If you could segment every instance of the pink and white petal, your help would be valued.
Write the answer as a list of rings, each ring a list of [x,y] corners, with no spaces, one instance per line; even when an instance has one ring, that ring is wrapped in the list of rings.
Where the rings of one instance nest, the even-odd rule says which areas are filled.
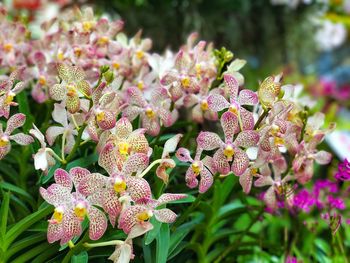
[[[102,191],[108,182],[108,178],[98,173],[92,173],[87,176],[78,184],[77,188],[77,192],[85,196],[88,196],[100,191]]]
[[[144,212],[148,211],[147,210],[145,207],[138,205],[133,205],[135,206],[130,206],[124,209],[121,214],[118,221],[118,228],[122,229],[127,235],[131,230],[137,223],[136,215],[139,213]]]
[[[177,216],[172,210],[165,208],[164,209],[156,210],[154,210],[154,214],[156,219],[160,222],[165,223],[172,223],[176,220]]]
[[[128,142],[131,147],[131,151],[133,152],[140,153],[148,153],[149,149],[150,149],[149,146],[148,142],[144,134],[145,130],[143,129],[140,129],[133,131],[128,138]]]
[[[252,112],[250,112],[244,108],[242,107],[240,107],[240,114],[242,122],[243,128],[245,130],[253,130],[254,128],[254,118]]]
[[[152,224],[148,222],[145,222],[141,225],[135,225],[131,230],[128,235],[127,239],[125,240],[127,241],[142,235],[149,231],[153,229],[153,225]]]
[[[48,224],[47,235],[47,239],[49,243],[53,243],[61,239],[63,235],[63,231],[62,224],[56,224],[50,223]]]
[[[259,141],[259,135],[257,131],[251,130],[246,130],[239,133],[235,141],[235,144],[238,146],[245,148],[256,146]]]
[[[71,190],[73,186],[73,182],[72,182],[70,174],[64,170],[60,168],[55,170],[54,175],[55,182],[60,185],[67,188],[67,189]]]
[[[121,139],[126,139],[132,132],[133,128],[131,122],[125,117],[121,117],[117,122],[115,126],[116,136]]]
[[[209,108],[213,111],[217,112],[229,107],[230,105],[230,103],[222,96],[218,94],[213,94],[209,96],[207,100]]]
[[[173,117],[172,112],[171,112],[168,110],[163,108],[159,108],[158,111],[159,117],[161,121],[163,126],[165,127],[169,127],[170,126],[174,123],[175,119],[173,119]]]
[[[6,146],[2,147],[0,147],[0,160],[2,159],[10,152],[11,148],[11,144],[7,144]]]
[[[142,171],[147,167],[149,162],[149,158],[146,154],[140,153],[136,153],[132,155],[128,157],[128,158],[124,164],[123,169],[124,174],[130,175],[135,172],[138,173]]]
[[[17,133],[19,134],[12,135],[8,138],[11,138],[9,139],[15,141],[17,144],[25,146],[26,145],[28,145],[34,142],[33,136],[32,138],[30,135],[27,135],[23,133]]]
[[[203,116],[204,118],[203,111],[201,109],[200,104],[197,104],[192,110],[192,118],[195,122],[199,123],[203,123],[204,119]]]
[[[144,107],[148,104],[147,103],[142,93],[138,88],[134,87],[129,87],[126,92],[128,101],[128,103],[138,105],[136,106]]]
[[[270,185],[270,186],[274,185],[274,182],[272,178],[271,177],[271,176],[258,175],[258,179],[254,182],[254,186],[259,187],[267,186]]]
[[[18,113],[13,115],[8,119],[7,123],[7,127],[5,131],[5,134],[9,135],[16,129],[24,125],[25,121],[26,121],[26,117],[25,115],[21,113]]]
[[[114,228],[116,221],[116,220],[122,210],[122,206],[119,201],[119,197],[116,193],[113,188],[107,188],[102,194],[102,204],[103,208],[109,216],[110,223],[111,223]]]
[[[75,142],[75,139],[72,133],[69,133],[66,138],[65,151],[66,154],[69,154],[72,150],[74,146]]]
[[[39,191],[44,200],[50,204],[54,205],[55,207],[66,204],[70,204],[72,201],[72,197],[70,189],[59,184],[53,184],[46,189],[40,187]]]
[[[264,201],[267,207],[273,210],[274,212],[277,208],[277,202],[276,195],[274,189],[274,187],[272,186],[265,192],[264,197]]]
[[[158,198],[157,202],[157,206],[159,206],[163,204],[166,204],[170,202],[186,198],[189,195],[183,194],[178,194],[164,193]]]
[[[230,166],[224,154],[222,149],[220,149],[214,153],[213,159],[215,166],[215,170],[221,174],[223,175],[227,175],[230,171]]]
[[[213,177],[209,170],[204,167],[201,171],[200,173],[199,188],[199,192],[202,193],[206,192],[211,186],[213,183]]]
[[[187,169],[185,177],[186,184],[190,189],[194,188],[198,186],[198,181],[197,176],[193,171],[191,167]]]
[[[55,84],[49,88],[49,94],[52,99],[57,101],[61,101],[65,98],[66,94],[66,90],[64,86],[61,84]]]
[[[105,232],[107,228],[107,219],[104,213],[98,209],[92,206],[91,205],[88,211],[89,225],[89,238],[92,240],[97,240],[101,238]]]
[[[159,121],[154,118],[151,119],[145,116],[142,116],[142,127],[146,129],[147,133],[148,134],[152,136],[157,136],[159,134],[160,130],[160,126]]]
[[[190,151],[187,149],[182,147],[178,149],[176,153],[176,157],[182,162],[193,162],[193,160],[190,154]]]
[[[57,137],[58,136],[64,133],[65,129],[64,127],[55,126],[51,126],[47,129],[46,134],[46,138],[49,145],[52,146],[54,143]]]
[[[178,73],[174,71],[168,71],[170,72],[166,73],[160,81],[161,84],[165,86],[167,86],[171,84],[176,81],[177,81],[177,77]]]
[[[62,245],[66,243],[76,236],[80,236],[82,232],[81,222],[80,221],[75,215],[71,213],[66,213],[68,214],[65,214],[62,222],[63,226],[62,225],[63,231],[63,236],[60,243]]]
[[[100,153],[99,157],[98,164],[107,171],[110,175],[114,173],[114,172],[118,170],[117,161],[116,150],[113,144],[114,143],[107,143]]]
[[[72,180],[75,187],[77,188],[81,181],[85,180],[89,180],[90,171],[84,168],[78,167],[74,167],[69,170],[69,172],[71,179]]]
[[[128,176],[126,180],[127,187],[127,191],[129,194],[132,200],[136,203],[142,203],[140,204],[147,202],[152,196],[151,189],[149,184],[145,179],[136,177],[134,176]]]
[[[129,105],[128,107],[123,110],[122,116],[127,118],[131,121],[132,121],[143,112],[143,109],[138,106],[133,106]]]
[[[236,115],[229,111],[228,111],[224,113],[223,113],[220,120],[221,120],[221,125],[223,129],[225,136],[225,141],[228,142],[232,142],[234,135],[239,132],[240,128],[239,127],[238,119]]]
[[[253,175],[252,177],[250,169],[247,169],[239,178],[239,182],[242,187],[243,191],[247,194],[250,192],[253,180]]]
[[[198,147],[202,148],[204,150],[209,150],[207,151],[213,150],[220,147],[223,143],[221,139],[216,133],[210,132],[200,132],[200,133],[198,136],[196,142],[197,140]]]
[[[322,150],[320,151],[319,151],[315,154],[314,155],[315,160],[318,164],[325,165],[329,163],[330,163],[330,162],[332,158],[332,154],[331,154],[328,152]]]
[[[104,112],[103,110],[104,116],[103,120],[97,120],[96,122],[100,129],[101,128],[103,130],[108,130],[113,129],[116,123],[116,114],[113,112],[106,110]]]
[[[239,94],[239,96],[238,101],[240,105],[256,105],[258,102],[258,97],[256,93],[250,90],[247,89],[243,89]]]
[[[54,121],[60,124],[65,127],[68,126],[67,117],[67,111],[66,111],[64,102],[62,103],[55,103],[54,105],[54,109],[52,113],[52,118],[53,116]]]
[[[245,172],[249,165],[249,160],[248,156],[245,151],[242,150],[238,148],[236,148],[235,151],[234,158],[231,169],[233,173],[237,176],[239,176],[243,174]]]
[[[216,173],[215,162],[213,158],[209,156],[205,156],[202,160],[203,165],[213,174],[215,174]]]
[[[224,81],[229,91],[230,97],[232,99],[236,99],[237,95],[238,97],[239,84],[235,77],[229,74],[224,74]]]

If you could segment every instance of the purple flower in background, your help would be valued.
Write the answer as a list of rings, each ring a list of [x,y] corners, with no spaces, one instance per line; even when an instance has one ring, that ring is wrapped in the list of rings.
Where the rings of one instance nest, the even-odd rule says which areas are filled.
[[[345,209],[345,205],[344,201],[340,198],[334,197],[331,195],[328,196],[328,201],[331,208],[334,208],[342,210]]]
[[[310,193],[306,190],[304,189],[294,196],[294,206],[304,210],[305,212],[309,212],[311,207],[316,203],[315,197]]]
[[[345,158],[344,162],[339,163],[338,167],[338,171],[335,175],[335,178],[338,180],[345,181],[349,181],[350,179],[350,162],[346,159]]]

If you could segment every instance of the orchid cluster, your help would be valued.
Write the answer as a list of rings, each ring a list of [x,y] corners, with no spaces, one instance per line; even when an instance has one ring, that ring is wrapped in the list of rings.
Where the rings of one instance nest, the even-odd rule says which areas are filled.
[[[199,193],[205,193],[210,189],[215,179],[228,176],[237,176],[244,192],[248,194],[253,187],[264,187],[263,198],[269,211],[275,212],[281,202],[290,207],[300,207],[300,194],[294,195],[292,181],[302,185],[310,181],[314,174],[314,162],[323,165],[331,162],[331,154],[316,147],[324,140],[326,134],[334,129],[335,125],[322,129],[324,118],[322,113],[310,114],[308,100],[299,98],[293,85],[282,85],[282,75],[270,76],[259,84],[256,92],[245,87],[244,78],[239,72],[246,62],[233,58],[233,54],[225,49],[214,51],[213,46],[203,41],[196,42],[197,34],[190,35],[186,44],[175,54],[168,50],[163,56],[150,53],[152,42],[148,39],[142,39],[140,31],[130,40],[122,32],[123,22],[96,17],[90,8],[82,10],[74,9],[42,25],[43,37],[35,40],[29,39],[26,27],[17,22],[6,21],[4,10],[1,17],[0,26],[7,29],[0,33],[1,56],[0,63],[10,76],[5,76],[0,88],[0,116],[8,119],[5,131],[0,128],[0,160],[11,150],[11,140],[21,145],[28,145],[36,139],[40,144],[33,155],[35,169],[43,172],[44,176],[53,175],[55,182],[46,188],[40,187],[40,194],[46,202],[54,206],[54,213],[49,221],[47,237],[50,243],[57,241],[62,245],[68,243],[72,248],[74,238],[81,236],[87,223],[90,240],[98,240],[103,236],[108,226],[108,221],[127,235],[126,239],[99,243],[85,243],[87,247],[116,244],[116,249],[110,258],[115,262],[127,262],[133,258],[133,239],[153,229],[151,217],[162,223],[173,223],[176,219],[176,214],[164,205],[177,200],[187,198],[186,194],[154,193],[148,179],[151,172],[166,185],[169,181],[169,172],[180,162],[190,163],[183,178],[189,188],[199,188]],[[32,99],[39,103],[51,103],[53,107],[48,127],[38,127],[34,124],[28,135],[22,133],[12,134],[14,130],[22,126],[26,117],[21,113],[11,115],[17,105],[15,96],[30,86]],[[159,141],[163,131],[177,123],[188,112],[187,120],[197,122],[199,127],[204,123],[219,127],[210,131],[201,131],[196,138],[196,151],[176,146],[181,142],[182,134],[173,135],[166,141],[160,158],[156,158],[152,147]],[[76,158],[80,147],[86,144],[98,155],[98,168],[91,170],[77,166],[67,170],[67,166]],[[177,159],[170,157],[175,151]]]

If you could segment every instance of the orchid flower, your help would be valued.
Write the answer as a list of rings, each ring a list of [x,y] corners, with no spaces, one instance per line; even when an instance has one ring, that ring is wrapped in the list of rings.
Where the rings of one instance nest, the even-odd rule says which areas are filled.
[[[4,156],[8,154],[9,153],[11,149],[11,145],[10,141],[12,140],[21,145],[27,145],[33,142],[34,141],[32,137],[23,133],[19,133],[12,135],[11,135],[14,130],[24,125],[26,118],[27,117],[23,114],[19,113],[10,117],[7,122],[7,126],[4,132],[1,123],[0,126],[0,160],[4,158]]]
[[[105,214],[93,205],[98,205],[92,196],[88,196],[83,194],[77,190],[81,182],[88,180],[91,175],[89,171],[83,168],[75,167],[70,170],[69,173],[62,169],[57,169],[54,174],[55,179],[55,183],[50,186],[46,189],[40,187],[40,193],[47,202],[55,206],[54,212],[51,219],[49,220],[48,233],[48,242],[51,243],[60,240],[61,245],[66,243],[71,240],[74,236],[80,236],[82,232],[81,224],[85,217],[88,217],[89,221],[89,236],[91,240],[97,240],[103,235],[107,227],[107,220]],[[76,192],[71,193],[74,185]]]

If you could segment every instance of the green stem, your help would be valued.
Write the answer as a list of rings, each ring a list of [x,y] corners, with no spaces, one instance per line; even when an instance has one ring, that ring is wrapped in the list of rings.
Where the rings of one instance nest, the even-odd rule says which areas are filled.
[[[91,248],[96,247],[100,247],[116,245],[123,245],[124,243],[124,241],[118,240],[113,240],[111,241],[95,243],[84,243],[83,246],[86,247]]]
[[[79,129],[79,131],[74,145],[71,151],[67,157],[66,159],[66,163],[65,164],[69,163],[74,156],[74,155],[79,147],[80,145],[82,135],[84,130],[86,126],[86,124],[82,125]]]
[[[260,124],[267,115],[269,111],[269,109],[264,109],[264,111],[260,116],[257,122],[254,126],[254,130],[256,130],[259,126]]]
[[[346,255],[342,240],[339,232],[337,233],[336,234],[336,239],[340,250],[343,256],[344,260],[345,263],[348,263],[349,262],[347,258],[347,255]]]
[[[63,263],[69,263],[72,256],[77,253],[81,251],[81,250],[85,248],[83,246],[85,242],[89,239],[89,231],[86,231],[86,232],[82,239],[72,248],[69,251],[64,258],[62,262]]]

